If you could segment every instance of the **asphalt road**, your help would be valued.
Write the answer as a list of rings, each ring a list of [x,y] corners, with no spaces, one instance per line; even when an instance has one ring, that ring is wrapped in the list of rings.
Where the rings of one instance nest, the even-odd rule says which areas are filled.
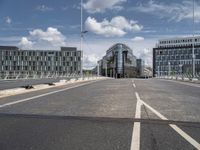
[[[27,79],[11,80],[0,80],[0,90],[2,90],[16,88],[22,87],[28,85],[44,84],[48,83],[57,82],[61,80],[62,79],[68,79],[63,77],[64,78],[59,77],[61,78],[49,78],[33,79]]]
[[[162,80],[152,79],[145,80],[143,79],[109,79],[101,81],[88,81],[84,83],[79,83],[18,95],[8,97],[0,99],[0,150],[53,150],[57,149],[62,150],[130,150],[163,150],[197,150],[200,142],[200,85],[187,84]]]

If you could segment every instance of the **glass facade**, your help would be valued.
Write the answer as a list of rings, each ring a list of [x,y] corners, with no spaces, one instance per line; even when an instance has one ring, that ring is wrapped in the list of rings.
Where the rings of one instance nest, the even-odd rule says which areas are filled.
[[[104,56],[102,60],[99,61],[100,65],[100,73],[105,76],[106,74],[111,77],[121,78],[128,77],[133,77],[137,76],[137,71],[138,73],[136,61],[136,56],[133,55],[132,51],[129,47],[124,44],[120,43],[117,43],[111,47],[106,51],[106,55]]]

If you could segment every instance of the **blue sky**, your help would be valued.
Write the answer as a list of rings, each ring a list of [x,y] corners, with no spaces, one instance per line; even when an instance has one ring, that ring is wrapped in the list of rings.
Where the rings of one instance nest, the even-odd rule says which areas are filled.
[[[85,35],[84,42],[84,68],[91,68],[95,66],[97,60],[101,58],[105,53],[106,50],[116,42],[121,42],[126,44],[132,48],[133,52],[136,56],[144,58],[147,65],[151,65],[152,49],[159,38],[186,36],[192,34],[192,0],[172,0],[168,1],[154,0],[83,0],[83,22],[85,30],[90,31]],[[15,45],[25,49],[59,49],[60,46],[73,46],[80,47],[80,0],[0,0],[0,45]],[[200,31],[200,0],[195,0],[195,33],[198,35]]]

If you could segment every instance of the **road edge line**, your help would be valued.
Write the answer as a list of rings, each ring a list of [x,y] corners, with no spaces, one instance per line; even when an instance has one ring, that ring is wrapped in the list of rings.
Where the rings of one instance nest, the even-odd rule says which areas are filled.
[[[69,87],[62,89],[46,93],[31,97],[15,101],[7,103],[0,105],[0,109],[1,108],[12,105],[20,103],[27,101],[28,101],[38,98],[43,97],[49,95],[50,95],[64,91],[78,87],[94,83],[99,81],[101,80],[94,80],[96,81],[92,81],[88,83],[89,82],[81,84],[70,87]]]

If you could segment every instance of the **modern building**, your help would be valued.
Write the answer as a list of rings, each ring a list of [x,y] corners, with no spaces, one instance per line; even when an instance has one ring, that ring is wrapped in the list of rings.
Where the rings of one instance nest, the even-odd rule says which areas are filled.
[[[141,77],[142,77],[146,76],[145,69],[145,65],[144,60],[140,59],[137,59],[136,61],[137,65],[138,73],[140,76]]]
[[[61,47],[61,50],[24,50],[17,48],[19,47],[11,46],[0,46],[0,74],[1,78],[5,78],[7,76],[11,77],[14,76],[14,77],[19,76],[31,76],[35,75],[40,76],[57,75],[76,74],[80,74],[81,68],[81,51],[76,51],[78,50],[74,47]]]
[[[159,40],[154,49],[153,47],[153,76],[173,75],[176,74],[192,74],[192,65],[193,61],[192,56],[193,42],[194,40],[195,66],[195,71],[196,73],[200,73],[200,38],[199,36],[194,38],[192,37],[172,38]]]
[[[132,51],[129,47],[124,44],[120,43],[117,43],[111,47],[106,51],[106,55],[100,60],[98,62],[99,68],[98,66],[97,72],[99,69],[99,74],[105,76],[119,78],[131,77],[135,77],[138,76],[137,60],[136,56],[134,56]]]

